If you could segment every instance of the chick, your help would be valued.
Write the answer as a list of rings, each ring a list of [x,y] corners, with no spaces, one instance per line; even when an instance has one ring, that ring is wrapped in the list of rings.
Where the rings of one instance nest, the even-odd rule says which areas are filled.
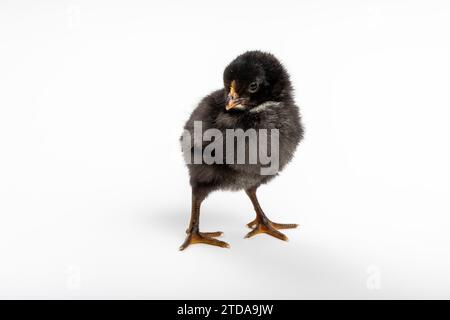
[[[297,147],[303,136],[303,129],[299,112],[293,98],[293,91],[288,73],[284,67],[272,54],[259,51],[247,51],[236,58],[225,68],[223,76],[224,88],[213,92],[204,98],[191,115],[184,128],[191,138],[195,135],[195,123],[201,120],[202,130],[212,129],[224,133],[229,129],[241,129],[245,131],[251,129],[278,129],[278,148],[277,152],[278,170],[271,174],[261,174],[262,163],[259,159],[256,163],[231,163],[223,161],[212,163],[188,163],[192,193],[192,202],[191,217],[186,239],[179,249],[183,250],[191,244],[202,243],[229,248],[227,243],[217,239],[223,232],[199,232],[200,207],[204,199],[212,192],[218,190],[244,190],[254,206],[256,218],[246,225],[252,229],[246,236],[248,238],[260,233],[265,233],[281,240],[287,240],[286,236],[278,230],[296,228],[297,224],[281,224],[270,221],[263,211],[257,199],[256,192],[259,186],[272,180],[292,158]],[[185,154],[194,155],[205,151],[208,143],[202,141],[201,145],[194,143],[187,151],[184,144]],[[224,158],[231,151],[236,151],[234,145],[232,150],[227,150],[228,145],[224,144],[223,149]],[[245,146],[247,152],[250,140],[245,140]]]

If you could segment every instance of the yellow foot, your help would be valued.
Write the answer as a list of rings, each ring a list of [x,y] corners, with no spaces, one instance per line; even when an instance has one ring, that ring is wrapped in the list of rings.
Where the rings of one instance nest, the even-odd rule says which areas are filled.
[[[230,248],[229,244],[223,241],[218,240],[213,237],[219,237],[223,235],[223,233],[221,232],[195,232],[189,233],[187,230],[187,236],[185,242],[183,243],[179,249],[181,251],[187,248],[190,244],[194,244],[201,243],[217,246],[224,248]]]
[[[299,226],[296,224],[283,224],[271,222],[270,220],[266,220],[266,222],[262,222],[256,219],[246,225],[253,230],[246,235],[245,238],[249,238],[257,234],[264,233],[268,234],[274,237],[284,241],[288,241],[288,238],[282,233],[277,230],[282,229],[291,229]]]

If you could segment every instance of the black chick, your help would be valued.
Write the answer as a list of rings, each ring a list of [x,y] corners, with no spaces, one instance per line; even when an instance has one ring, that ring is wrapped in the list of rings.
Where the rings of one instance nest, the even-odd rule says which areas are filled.
[[[288,73],[280,62],[271,54],[259,51],[249,51],[239,56],[226,67],[223,77],[224,83],[224,88],[213,92],[202,100],[191,115],[184,128],[189,134],[191,140],[187,152],[184,144],[184,153],[192,156],[196,153],[205,151],[207,143],[192,143],[194,134],[194,121],[201,121],[203,131],[214,128],[225,134],[227,129],[279,129],[278,170],[274,174],[263,175],[260,170],[262,165],[259,160],[255,163],[231,164],[225,161],[208,164],[204,162],[198,164],[188,163],[192,193],[192,207],[190,224],[186,231],[187,237],[179,250],[183,250],[191,244],[202,243],[223,247],[230,247],[227,243],[217,239],[223,232],[199,232],[199,219],[201,202],[214,190],[244,190],[252,202],[256,213],[256,218],[246,226],[253,230],[245,237],[250,237],[259,233],[265,233],[282,240],[287,240],[286,236],[277,229],[284,229],[295,228],[297,224],[281,224],[272,222],[266,217],[257,200],[256,191],[258,187],[274,178],[292,158],[295,150],[303,136],[303,128],[300,121],[299,110],[293,99],[292,88]],[[230,152],[224,147],[223,154]],[[249,140],[245,144],[247,152]]]

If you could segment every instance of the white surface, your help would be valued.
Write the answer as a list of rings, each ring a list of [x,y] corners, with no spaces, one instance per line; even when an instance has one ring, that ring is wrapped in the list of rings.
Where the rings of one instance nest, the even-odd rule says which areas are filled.
[[[31,1],[1,2],[0,12],[0,298],[450,298],[450,205],[448,200],[450,181],[450,152],[448,147],[450,107],[450,4],[446,1],[228,1],[219,3],[206,1]],[[223,230],[232,250],[197,245],[179,253],[189,217],[190,197],[187,173],[179,150],[178,137],[190,111],[202,96],[222,85],[222,70],[236,55],[250,48],[274,52],[290,70],[306,128],[306,136],[293,162],[281,176],[260,190],[260,200],[267,214],[275,221],[301,223],[301,229],[285,232],[291,239],[287,244],[264,235],[244,240],[245,224],[254,218],[252,207],[244,193],[214,193],[204,204],[201,220],[203,231]]]

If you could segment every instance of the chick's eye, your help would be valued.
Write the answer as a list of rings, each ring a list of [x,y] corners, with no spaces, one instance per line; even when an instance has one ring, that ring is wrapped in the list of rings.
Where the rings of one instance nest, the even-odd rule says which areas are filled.
[[[250,84],[248,88],[249,92],[253,93],[257,91],[258,89],[258,84],[257,82],[254,82],[250,83]]]

